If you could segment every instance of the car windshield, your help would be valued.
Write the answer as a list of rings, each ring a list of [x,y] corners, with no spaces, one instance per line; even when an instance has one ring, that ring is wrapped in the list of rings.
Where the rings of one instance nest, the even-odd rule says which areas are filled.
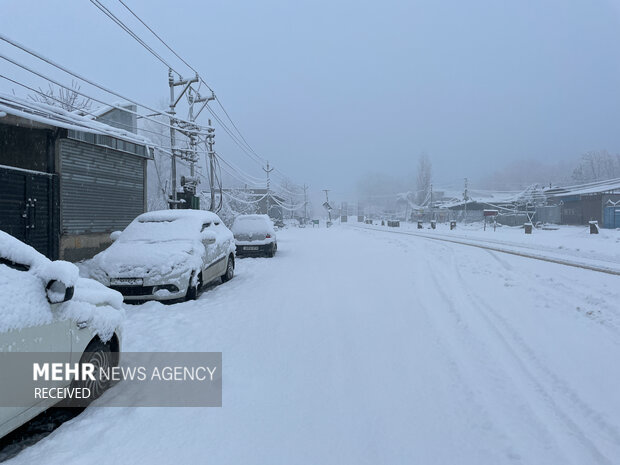
[[[146,242],[157,242],[187,240],[198,240],[201,225],[194,220],[183,218],[185,219],[163,220],[137,220],[131,223],[123,232],[117,242],[133,242],[137,241]]]

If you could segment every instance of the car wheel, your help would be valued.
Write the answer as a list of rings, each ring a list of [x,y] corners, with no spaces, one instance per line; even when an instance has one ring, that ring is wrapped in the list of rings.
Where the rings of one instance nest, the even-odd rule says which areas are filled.
[[[191,275],[185,299],[187,301],[192,300],[196,300],[198,297],[198,291],[201,285],[202,281],[202,274],[198,274],[198,280],[196,284],[197,285],[192,286],[193,274]]]
[[[225,274],[221,276],[221,281],[224,283],[230,281],[234,276],[234,260],[232,256],[229,256],[228,260]]]
[[[109,345],[104,343],[97,339],[91,342],[87,347],[81,357],[79,362],[80,366],[84,364],[92,364],[95,368],[94,374],[95,380],[87,379],[72,382],[71,387],[82,388],[86,388],[90,390],[90,397],[88,400],[89,403],[100,397],[111,385],[111,380],[101,376],[100,372],[108,373],[112,367],[116,365],[115,360],[119,360],[113,354]]]
[[[268,257],[274,257],[276,253],[277,249],[277,245],[274,243],[271,248],[271,250],[267,253]]]

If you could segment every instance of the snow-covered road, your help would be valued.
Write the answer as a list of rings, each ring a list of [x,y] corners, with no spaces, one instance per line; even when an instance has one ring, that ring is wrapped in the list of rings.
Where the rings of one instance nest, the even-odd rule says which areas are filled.
[[[279,232],[279,254],[273,259],[239,259],[234,281],[210,288],[197,301],[166,306],[156,303],[127,307],[124,351],[222,351],[224,367],[223,408],[91,408],[12,460],[13,464],[129,463],[322,464],[328,463],[477,464],[620,464],[620,286],[618,277],[424,238],[343,227],[327,229],[292,229]],[[105,405],[105,395],[96,405]]]

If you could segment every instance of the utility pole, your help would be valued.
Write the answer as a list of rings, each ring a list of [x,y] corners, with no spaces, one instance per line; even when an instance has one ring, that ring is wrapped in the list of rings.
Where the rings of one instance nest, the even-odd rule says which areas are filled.
[[[329,200],[328,195],[329,189],[325,189],[323,190],[325,193],[326,197],[326,201],[324,205],[325,205],[328,212],[328,219],[329,217],[328,225],[331,225],[331,219],[332,221],[331,214],[331,208],[329,204]]]
[[[270,205],[270,194],[270,174],[274,169],[275,168],[270,168],[269,162],[268,161],[266,167],[267,168],[263,167],[263,171],[265,171],[267,176],[267,194],[266,192],[267,200],[267,214],[269,217]]]
[[[308,186],[304,183],[303,189],[304,191],[304,224],[308,223],[307,222],[307,192]]]
[[[435,219],[434,218],[434,214],[433,197],[433,185],[431,182],[430,187],[430,204],[431,220]]]
[[[209,171],[210,193],[210,211],[215,211],[215,164],[214,162],[215,152],[213,148],[215,135],[215,129],[211,125],[211,119],[208,120],[209,127],[207,131],[207,135],[206,139],[207,145],[207,154],[209,162]]]
[[[192,163],[196,163],[196,150],[191,148],[189,150],[185,149],[178,149],[176,146],[176,131],[183,133],[190,139],[190,148],[192,144],[192,139],[195,135],[197,128],[193,123],[188,124],[180,122],[175,118],[176,112],[176,106],[185,93],[190,89],[192,83],[198,82],[198,75],[191,79],[183,79],[182,77],[177,81],[174,80],[173,69],[169,68],[168,78],[170,97],[169,108],[171,152],[172,156],[171,171],[172,198],[170,202],[171,208],[177,208],[179,202],[177,200],[177,187],[176,158],[180,157]],[[193,177],[193,165],[192,167],[192,178],[190,181],[195,193],[195,187],[196,183]],[[181,86],[182,90],[178,96],[175,96],[175,87]]]
[[[172,197],[171,208],[176,208],[177,194],[176,169],[175,139],[175,118],[174,89],[174,78],[172,73],[172,69],[169,69],[169,80],[170,102],[169,106],[170,124],[170,136],[172,160],[171,163],[171,177]]]
[[[215,130],[212,126],[211,120],[208,120],[208,127],[206,137],[207,153],[209,165],[210,199],[210,211],[216,211],[215,202],[215,164],[214,160],[215,154],[213,147],[215,143],[214,139],[215,135]],[[190,102],[189,115],[190,122],[194,122],[210,101],[215,100],[215,95],[213,91],[211,91],[211,95],[203,97],[196,91],[196,97],[194,97],[190,90],[189,98]],[[197,152],[197,148],[196,137],[190,137],[190,144],[195,153]],[[196,114],[194,114],[194,104],[199,104],[199,102],[203,104]],[[191,175],[193,179],[194,177],[195,161],[190,164]],[[198,160],[197,155],[194,159]]]

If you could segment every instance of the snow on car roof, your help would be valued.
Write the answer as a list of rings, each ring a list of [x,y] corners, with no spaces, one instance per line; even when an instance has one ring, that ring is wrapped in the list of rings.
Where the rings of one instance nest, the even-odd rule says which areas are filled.
[[[263,214],[254,214],[250,215],[242,215],[238,216],[233,223],[231,230],[235,234],[264,233],[274,234],[275,233],[272,220],[267,215]]]
[[[265,214],[249,214],[247,215],[240,215],[236,217],[235,221],[240,220],[263,220],[271,222],[271,219]]]
[[[221,220],[215,213],[204,210],[162,210],[144,213],[140,215],[125,229],[112,247],[115,248],[117,243],[140,241],[153,243],[175,241],[181,240],[200,241],[200,233],[204,224],[213,224],[212,230],[214,234],[219,235],[223,238],[228,232]]]
[[[137,221],[142,222],[153,222],[172,221],[186,219],[207,222],[221,222],[221,219],[215,213],[204,210],[191,210],[180,209],[176,210],[165,210],[153,211],[142,214],[137,217]]]

